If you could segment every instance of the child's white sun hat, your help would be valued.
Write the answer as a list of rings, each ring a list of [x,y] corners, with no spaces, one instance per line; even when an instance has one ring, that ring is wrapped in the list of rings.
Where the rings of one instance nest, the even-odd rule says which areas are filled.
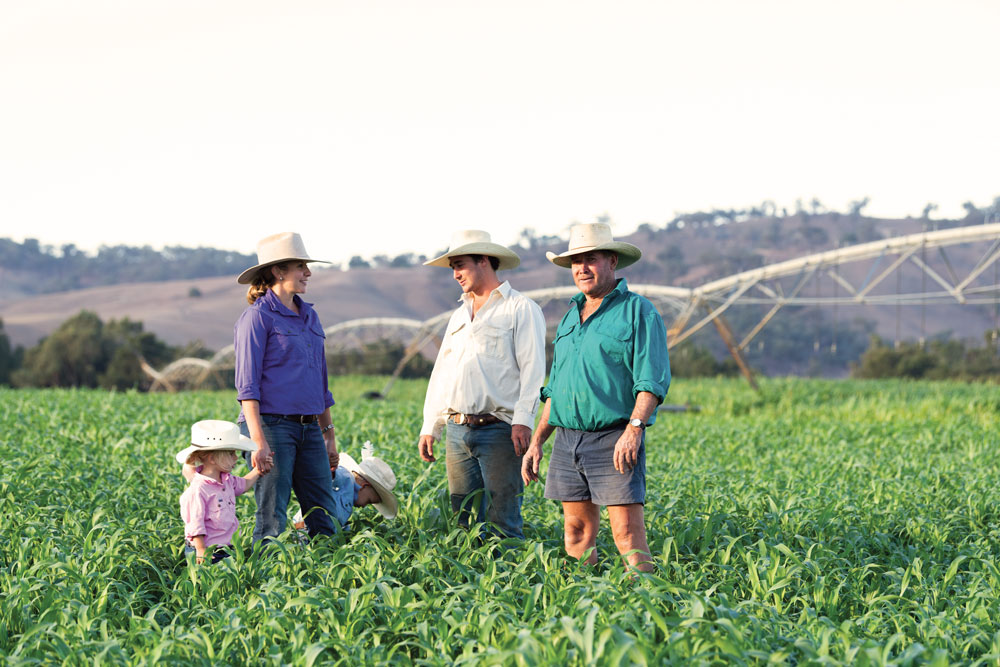
[[[191,425],[191,445],[178,453],[175,460],[184,465],[190,455],[196,451],[227,450],[253,451],[257,450],[256,444],[249,438],[241,434],[238,426],[234,423],[222,420],[203,420]]]
[[[363,450],[363,457],[360,464],[348,454],[341,453],[339,459],[339,466],[359,475],[369,482],[379,495],[381,502],[372,504],[385,519],[394,519],[398,513],[398,501],[392,490],[396,484],[396,477],[390,466],[380,458],[368,455]]]

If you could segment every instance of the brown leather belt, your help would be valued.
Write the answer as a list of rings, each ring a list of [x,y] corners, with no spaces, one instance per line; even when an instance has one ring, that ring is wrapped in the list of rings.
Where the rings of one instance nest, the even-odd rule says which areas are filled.
[[[449,420],[456,424],[474,427],[483,426],[498,423],[502,421],[496,416],[488,414],[469,414],[453,413],[449,416]]]

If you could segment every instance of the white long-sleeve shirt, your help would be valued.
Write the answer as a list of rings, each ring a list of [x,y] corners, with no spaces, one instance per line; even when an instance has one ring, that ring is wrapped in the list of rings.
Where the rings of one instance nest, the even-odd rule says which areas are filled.
[[[424,405],[424,418],[421,433],[439,439],[449,413],[490,414],[510,424],[533,427],[545,374],[545,322],[540,306],[514,289],[506,281],[493,291],[473,319],[471,295],[463,294],[459,306],[450,319],[430,379]]]

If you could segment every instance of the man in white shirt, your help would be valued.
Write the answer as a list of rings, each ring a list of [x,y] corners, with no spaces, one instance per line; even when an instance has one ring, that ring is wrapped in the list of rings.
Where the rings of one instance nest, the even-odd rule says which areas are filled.
[[[488,233],[467,229],[454,235],[448,252],[424,265],[449,267],[462,290],[461,304],[449,320],[428,386],[418,447],[423,461],[435,461],[434,447],[446,425],[446,465],[452,505],[462,526],[467,527],[474,511],[477,522],[488,521],[506,537],[523,538],[521,507],[523,484],[520,472],[520,459],[529,443],[545,375],[545,322],[539,305],[499,280],[495,271],[516,268],[521,261],[513,251],[492,242]]]

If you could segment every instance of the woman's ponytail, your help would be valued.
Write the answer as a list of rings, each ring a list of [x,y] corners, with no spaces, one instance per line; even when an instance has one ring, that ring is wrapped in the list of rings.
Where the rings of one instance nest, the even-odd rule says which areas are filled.
[[[254,304],[256,300],[265,294],[270,286],[274,284],[277,280],[271,268],[275,266],[284,272],[288,267],[288,262],[283,262],[277,264],[269,265],[261,268],[253,279],[247,293],[247,300],[250,305]]]

